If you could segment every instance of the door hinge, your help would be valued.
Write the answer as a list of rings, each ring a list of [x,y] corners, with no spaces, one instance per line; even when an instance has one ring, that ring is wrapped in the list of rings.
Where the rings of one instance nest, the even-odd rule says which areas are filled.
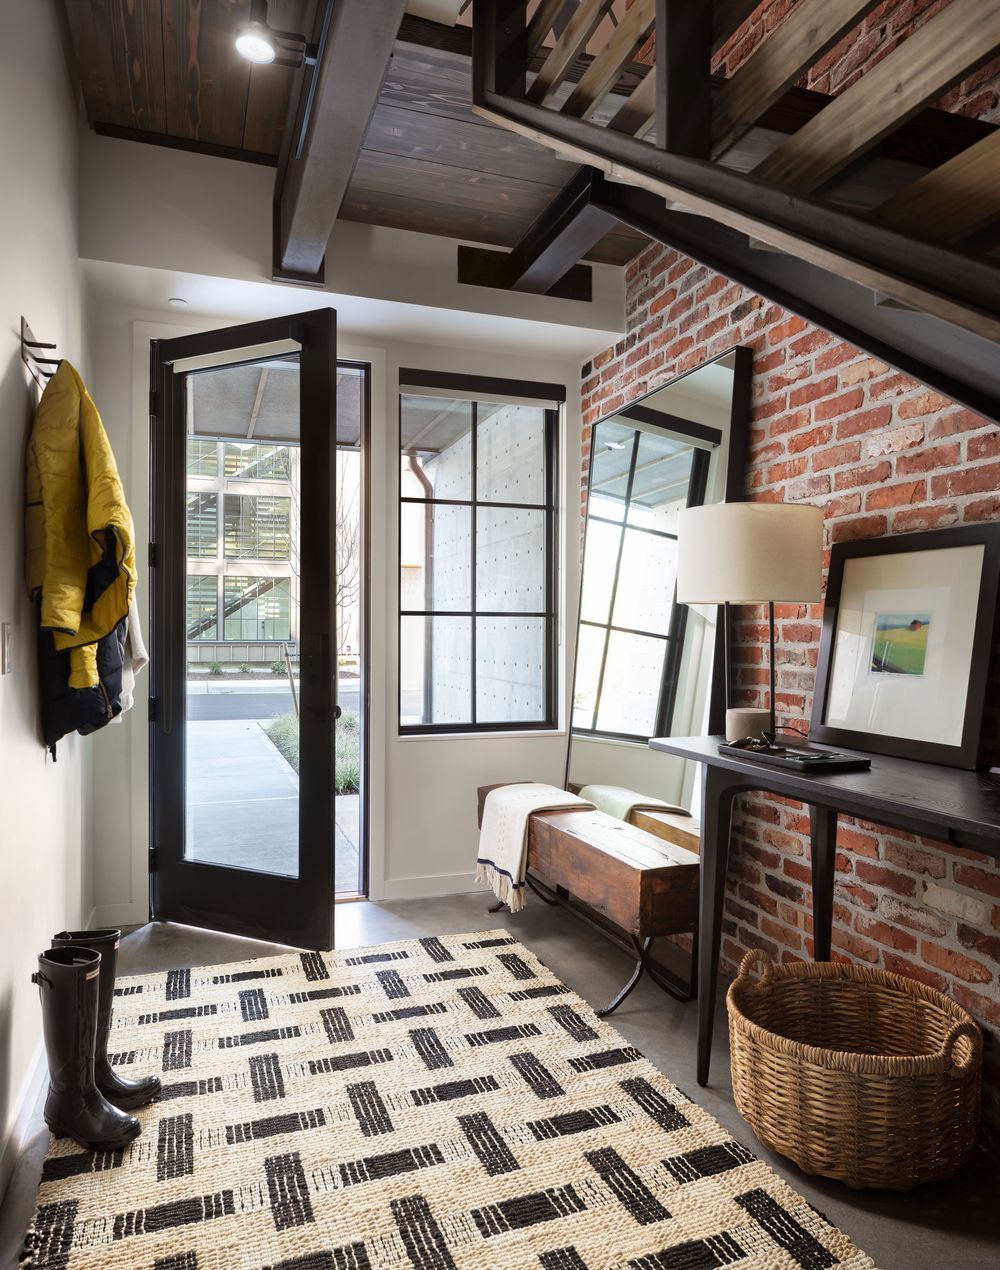
[[[152,419],[158,417],[159,409],[159,400],[157,391],[151,389],[149,393],[149,414]]]
[[[159,712],[158,708],[159,704],[157,698],[151,696],[148,700],[148,722],[153,723],[158,722],[158,716]]]
[[[158,862],[159,860],[157,847],[150,847],[148,854],[148,865],[150,874],[158,871]]]
[[[148,545],[148,567],[153,568],[159,566],[159,557],[158,544],[151,541]]]

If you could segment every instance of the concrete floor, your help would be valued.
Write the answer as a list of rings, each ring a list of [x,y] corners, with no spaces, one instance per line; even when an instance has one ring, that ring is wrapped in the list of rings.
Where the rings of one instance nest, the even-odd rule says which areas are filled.
[[[905,1195],[852,1191],[839,1184],[809,1177],[760,1146],[733,1106],[729,1080],[726,1023],[721,1002],[717,1021],[712,1086],[699,1090],[695,1080],[695,1005],[675,1002],[650,983],[642,983],[612,1020],[620,1032],[685,1092],[699,1102],[874,1258],[879,1270],[993,1270],[1000,1265],[1000,1169],[977,1156],[952,1180]],[[549,909],[533,898],[521,915],[488,914],[486,896],[478,894],[377,904],[354,903],[337,906],[337,948],[506,926],[572,989],[596,1006],[610,998],[629,972],[629,961],[623,953],[564,911]],[[125,974],[240,960],[281,952],[279,947],[180,926],[157,924],[144,926],[123,939],[119,969]],[[38,1131],[31,1136],[0,1210],[0,1267],[15,1267],[22,1236],[31,1216],[48,1137],[40,1118],[40,1104],[36,1111]]]

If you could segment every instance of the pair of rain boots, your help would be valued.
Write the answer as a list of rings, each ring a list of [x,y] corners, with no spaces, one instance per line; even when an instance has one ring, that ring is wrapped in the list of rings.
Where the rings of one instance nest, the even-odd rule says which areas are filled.
[[[120,933],[116,928],[93,931],[64,931],[54,936],[51,948],[38,956],[38,972],[31,977],[39,988],[50,1083],[44,1109],[45,1123],[56,1138],[68,1136],[89,1151],[110,1151],[124,1147],[141,1133],[140,1120],[127,1113],[153,1100],[160,1092],[160,1078],[153,1076],[133,1081],[117,1075],[108,1058],[108,1044]]]

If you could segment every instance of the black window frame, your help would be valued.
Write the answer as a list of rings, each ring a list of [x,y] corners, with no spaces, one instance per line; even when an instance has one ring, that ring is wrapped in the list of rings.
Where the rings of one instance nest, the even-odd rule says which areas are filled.
[[[721,442],[721,434],[702,425],[671,416],[669,424],[659,421],[654,410],[642,410],[628,407],[591,424],[587,490],[587,507],[584,517],[584,546],[581,562],[581,598],[586,565],[586,549],[590,520],[621,528],[609,601],[607,622],[594,622],[578,617],[574,669],[574,695],[578,671],[580,631],[586,626],[604,632],[604,641],[590,728],[579,727],[574,720],[575,702],[569,704],[569,735],[647,745],[650,736],[668,735],[676,701],[687,620],[688,607],[677,603],[675,582],[667,634],[624,627],[613,621],[627,529],[677,541],[677,534],[628,525],[628,515],[639,449],[644,431],[637,425],[648,422],[663,433],[692,443],[692,461],[685,507],[700,506],[705,500],[712,451],[701,447],[697,442],[711,441],[715,447]],[[653,730],[647,735],[600,729],[597,724],[612,632],[617,632],[662,640],[666,645]],[[594,467],[594,443],[598,428],[615,420],[635,423],[622,521],[591,514],[590,505]]]
[[[403,398],[412,390],[424,390],[413,395],[432,395],[435,388],[469,401],[472,406],[471,455],[471,489],[469,499],[425,498],[404,495],[397,484],[397,511],[410,504],[469,507],[471,512],[470,553],[470,610],[415,610],[402,608],[402,514],[397,514],[397,708],[396,712],[397,734],[401,737],[435,735],[504,734],[556,730],[559,725],[559,615],[558,594],[559,508],[559,415],[566,398],[565,385],[406,369],[399,369],[397,452],[403,457]],[[470,722],[403,724],[401,658],[403,618],[447,617],[468,619],[470,626]],[[528,612],[479,611],[476,601],[476,543],[477,509],[481,507],[545,512],[544,610]],[[543,659],[543,691],[544,713],[543,719],[481,722],[477,719],[477,618],[542,619],[545,623]],[[477,458],[479,401],[517,405],[519,400],[552,403],[544,406],[545,496],[544,503],[516,503],[478,498]],[[400,466],[397,460],[397,483],[400,478]]]

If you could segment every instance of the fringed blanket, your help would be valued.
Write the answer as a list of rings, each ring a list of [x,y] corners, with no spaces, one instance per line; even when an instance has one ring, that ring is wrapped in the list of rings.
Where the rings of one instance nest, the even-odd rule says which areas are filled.
[[[590,784],[580,790],[581,797],[590,800],[597,809],[620,820],[627,822],[632,811],[637,810],[663,811],[687,816],[691,813],[685,808],[623,787],[601,784]]]
[[[577,809],[592,809],[593,805],[582,798],[554,786],[538,783],[503,785],[489,792],[485,800],[478,853],[476,880],[488,883],[497,898],[509,905],[512,913],[524,908],[529,817],[536,812]]]

